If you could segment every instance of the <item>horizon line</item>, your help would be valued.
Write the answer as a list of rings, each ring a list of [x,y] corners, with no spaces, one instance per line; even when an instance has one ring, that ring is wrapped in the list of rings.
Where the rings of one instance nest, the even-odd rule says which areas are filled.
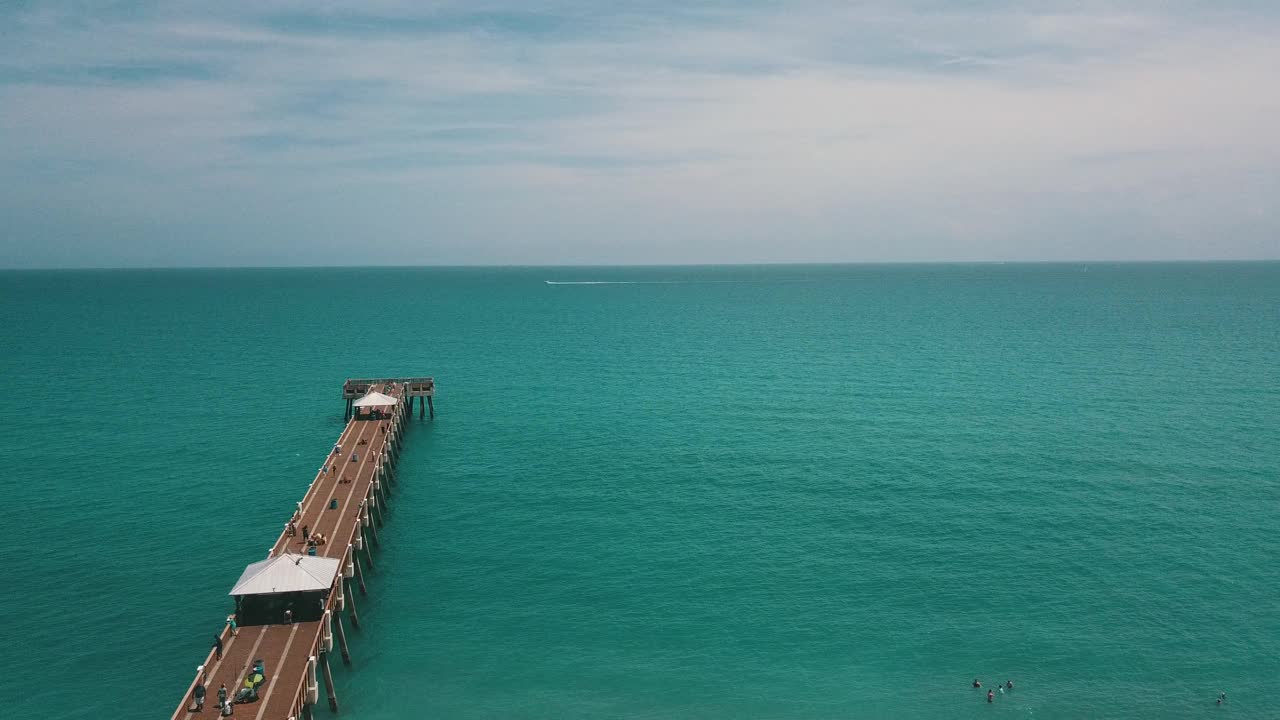
[[[683,263],[595,263],[573,264],[543,263],[521,264],[479,263],[457,264],[283,265],[197,265],[113,266],[24,267],[0,267],[0,272],[18,273],[25,272],[139,271],[208,270],[294,270],[409,269],[507,269],[644,268],[734,267],[849,266],[1003,265],[1117,265],[1168,264],[1255,264],[1280,263],[1280,257],[1238,259],[1222,258],[1200,259],[1132,259],[1008,260],[826,261],[729,262]]]

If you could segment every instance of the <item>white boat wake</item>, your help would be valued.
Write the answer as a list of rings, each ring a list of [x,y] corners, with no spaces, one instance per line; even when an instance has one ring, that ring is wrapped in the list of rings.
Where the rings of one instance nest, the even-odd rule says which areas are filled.
[[[619,285],[642,284],[715,284],[756,282],[749,280],[665,280],[643,281],[559,281],[543,280],[547,285]]]

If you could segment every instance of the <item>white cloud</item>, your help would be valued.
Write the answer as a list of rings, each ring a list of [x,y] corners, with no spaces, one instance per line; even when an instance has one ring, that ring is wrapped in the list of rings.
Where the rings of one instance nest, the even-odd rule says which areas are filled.
[[[389,262],[614,262],[1280,256],[1272,199],[1279,183],[1280,143],[1272,129],[1280,101],[1272,79],[1280,64],[1276,18],[1224,12],[1133,12],[917,11],[814,2],[800,9],[556,16],[566,27],[542,34],[464,18],[431,24],[453,6],[367,8],[401,18],[357,22],[334,11],[320,24],[270,18],[275,10],[318,13],[298,4],[203,14],[166,9],[148,17],[83,23],[50,13],[27,18],[16,42],[0,45],[0,67],[21,80],[0,85],[0,155],[6,188],[0,207],[19,211],[4,233],[0,265],[41,264],[26,236],[38,232],[59,243],[58,225],[23,223],[23,213],[65,213],[70,226],[102,216],[152,234],[203,222],[200,241],[165,261],[240,264],[284,256],[318,264],[353,262],[320,236],[377,228],[376,257]],[[219,231],[260,242],[220,245]],[[67,228],[66,237],[85,237],[85,227]]]

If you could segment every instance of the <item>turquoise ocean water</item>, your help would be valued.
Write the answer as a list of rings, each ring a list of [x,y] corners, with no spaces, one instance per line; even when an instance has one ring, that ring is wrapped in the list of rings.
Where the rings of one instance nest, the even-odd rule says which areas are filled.
[[[230,604],[225,594],[245,563],[261,558],[342,426],[341,380],[351,375],[432,374],[439,380],[438,419],[413,426],[383,550],[353,643],[354,667],[337,671],[343,718],[1127,718],[1276,717],[1280,712],[1280,263],[1212,264],[110,271],[0,273],[0,365],[8,408],[1,416],[4,574],[0,716],[58,718],[169,716]],[[1018,686],[990,708],[969,685],[975,676]],[[624,284],[547,285],[546,280]]]

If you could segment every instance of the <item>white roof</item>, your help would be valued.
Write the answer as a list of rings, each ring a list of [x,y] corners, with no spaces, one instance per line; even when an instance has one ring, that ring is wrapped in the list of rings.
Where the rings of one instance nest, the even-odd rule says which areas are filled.
[[[353,403],[354,407],[387,406],[396,404],[398,399],[376,392],[372,392],[361,398]]]
[[[235,596],[323,590],[329,589],[337,573],[340,563],[340,559],[288,553],[248,565],[229,594]]]

